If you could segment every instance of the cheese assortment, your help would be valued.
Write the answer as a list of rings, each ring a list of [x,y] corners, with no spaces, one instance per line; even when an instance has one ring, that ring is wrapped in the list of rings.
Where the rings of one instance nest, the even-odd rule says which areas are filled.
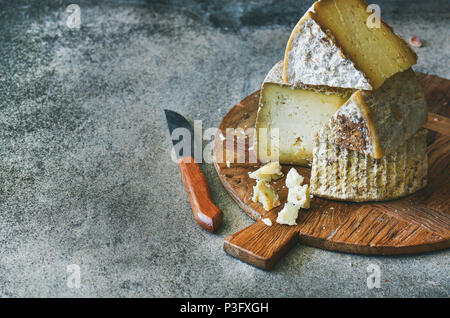
[[[255,149],[258,159],[263,162],[311,166],[310,185],[302,185],[304,179],[295,171],[289,172],[286,181],[289,193],[287,202],[279,214],[280,223],[293,225],[299,208],[308,208],[313,194],[324,198],[359,202],[395,199],[412,193],[424,187],[427,182],[426,130],[421,129],[427,119],[427,107],[422,89],[411,67],[417,62],[417,56],[405,41],[400,37],[381,19],[378,26],[370,26],[370,13],[364,0],[319,0],[307,11],[294,28],[286,46],[284,59],[271,68],[262,85],[256,122]],[[281,175],[276,173],[274,178],[270,177],[264,182],[270,182]]]

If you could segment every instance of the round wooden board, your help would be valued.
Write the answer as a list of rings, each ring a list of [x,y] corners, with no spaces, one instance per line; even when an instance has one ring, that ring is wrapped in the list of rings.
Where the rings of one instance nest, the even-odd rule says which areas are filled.
[[[245,152],[233,151],[227,148],[227,140],[223,140],[227,128],[244,129],[254,127],[259,99],[259,90],[246,98],[232,108],[221,121],[214,143],[215,167],[224,187],[243,210],[253,219],[270,218],[273,224],[269,228],[261,220],[225,239],[224,250],[228,253],[258,267],[269,268],[296,241],[312,246],[325,249],[351,253],[387,255],[425,252],[448,248],[450,243],[450,137],[434,132],[429,133],[429,180],[426,188],[410,196],[394,201],[363,203],[340,202],[314,197],[310,210],[301,210],[295,226],[280,225],[275,222],[277,214],[286,201],[285,177],[273,183],[280,196],[281,206],[267,212],[258,204],[251,201],[255,180],[249,178],[248,173],[257,169],[261,164],[249,162],[249,157],[254,155],[252,151],[252,136],[237,133],[236,144],[245,145]],[[423,85],[430,111],[448,117],[448,106],[450,90],[450,81],[434,76],[419,74]],[[305,179],[305,183],[309,183],[310,168],[295,166],[297,170]],[[285,176],[293,166],[284,165],[282,169]],[[439,125],[430,113],[429,124]],[[439,126],[440,130],[448,131],[448,126]],[[217,162],[217,158],[223,158],[223,163]],[[228,143],[228,147],[235,147],[232,143]],[[448,123],[446,117],[439,117]]]

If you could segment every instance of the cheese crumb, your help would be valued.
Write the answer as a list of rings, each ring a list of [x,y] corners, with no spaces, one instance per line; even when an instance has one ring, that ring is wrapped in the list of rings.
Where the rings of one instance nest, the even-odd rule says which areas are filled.
[[[271,162],[267,164],[253,172],[249,172],[249,177],[253,179],[267,181],[265,182],[270,182],[270,181],[279,179],[283,177],[283,173],[281,171],[281,167],[278,161],[274,162]]]
[[[257,202],[261,203],[266,211],[268,211],[280,205],[279,197],[276,191],[272,187],[272,186],[263,180],[259,180],[253,188],[253,194],[252,201],[256,203]]]
[[[263,223],[264,223],[268,226],[272,226],[272,221],[268,218],[264,218],[262,219]]]
[[[306,209],[310,208],[310,197],[309,186],[306,184],[302,186],[298,186],[298,185],[294,187],[289,189],[288,193],[288,197],[287,201],[300,207]]]
[[[276,222],[280,224],[295,225],[297,225],[296,220],[298,216],[299,207],[293,204],[288,202],[279,213]]]
[[[230,161],[226,161],[226,165],[229,169],[230,167]]]
[[[291,168],[287,175],[286,180],[286,187],[291,188],[295,187],[297,184],[298,186],[302,185],[304,178],[303,180],[303,176],[300,175],[295,168]]]

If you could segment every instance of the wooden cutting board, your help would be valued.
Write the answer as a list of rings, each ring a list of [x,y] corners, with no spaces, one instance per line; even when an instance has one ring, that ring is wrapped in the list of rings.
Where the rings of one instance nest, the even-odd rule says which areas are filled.
[[[252,137],[241,135],[234,140],[245,148],[244,152],[235,151],[230,164],[215,162],[215,167],[222,183],[231,196],[246,213],[257,222],[225,238],[224,249],[227,253],[257,267],[268,269],[296,242],[323,249],[360,254],[385,255],[417,253],[450,248],[450,122],[448,118],[448,110],[450,98],[450,81],[433,75],[418,74],[424,89],[430,113],[428,123],[424,126],[430,130],[428,137],[429,175],[428,184],[426,188],[414,194],[398,200],[381,202],[365,203],[340,202],[313,197],[310,210],[300,210],[296,226],[281,225],[275,222],[277,215],[287,200],[287,188],[283,187],[285,183],[285,178],[276,181],[273,186],[278,191],[282,205],[268,212],[259,204],[251,201],[255,180],[248,178],[248,172],[256,170],[261,164],[249,163],[249,148],[252,149]],[[225,158],[233,152],[227,148],[227,143],[219,134],[226,135],[226,128],[247,128],[254,127],[259,98],[259,91],[252,94],[233,107],[222,120],[214,141],[214,158]],[[310,168],[295,166],[298,172],[305,178],[305,182],[309,184]],[[260,220],[269,217],[274,225],[268,227]],[[292,166],[284,165],[282,170],[285,176]],[[238,158],[238,154],[245,152],[245,157]]]

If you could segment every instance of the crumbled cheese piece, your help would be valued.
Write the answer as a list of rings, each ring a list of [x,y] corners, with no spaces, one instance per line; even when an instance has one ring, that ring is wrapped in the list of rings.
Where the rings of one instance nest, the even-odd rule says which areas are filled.
[[[291,168],[287,175],[286,180],[286,187],[291,188],[295,187],[297,185],[302,185],[304,178],[299,174],[295,168]]]
[[[309,186],[306,184],[302,186],[293,186],[295,187],[289,189],[288,194],[288,202],[296,205],[302,208],[306,209],[310,208],[310,197]]]
[[[278,216],[276,222],[280,224],[295,225],[297,225],[296,220],[298,216],[299,207],[291,203],[286,203],[282,210],[278,213]]]
[[[229,169],[230,167],[230,161],[226,161],[226,165]]]
[[[268,226],[272,226],[272,221],[268,218],[264,218],[262,219],[263,223],[264,223]]]
[[[253,188],[253,194],[252,201],[256,203],[257,202],[261,203],[266,211],[268,211],[280,205],[279,197],[275,190],[273,189],[271,185],[266,182],[260,179]]]
[[[249,173],[249,177],[258,180],[262,180],[268,182],[279,179],[283,177],[283,173],[281,171],[281,167],[278,161],[274,162],[271,162],[265,165],[257,170],[253,172]]]

